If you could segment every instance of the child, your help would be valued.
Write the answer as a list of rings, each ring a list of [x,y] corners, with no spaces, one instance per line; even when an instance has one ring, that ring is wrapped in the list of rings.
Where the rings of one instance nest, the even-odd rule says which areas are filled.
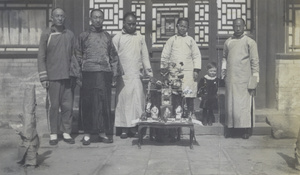
[[[202,77],[198,83],[198,96],[201,101],[200,106],[203,110],[203,125],[207,125],[211,126],[213,122],[214,118],[213,110],[218,108],[217,90],[218,91],[219,78],[216,77],[217,71],[217,66],[215,62],[212,62],[207,64],[206,69],[207,67],[207,73],[203,78]]]

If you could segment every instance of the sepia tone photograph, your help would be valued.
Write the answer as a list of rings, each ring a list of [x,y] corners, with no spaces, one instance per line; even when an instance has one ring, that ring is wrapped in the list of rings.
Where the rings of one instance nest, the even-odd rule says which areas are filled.
[[[0,0],[0,167],[0,175],[189,175],[300,175],[300,0]]]

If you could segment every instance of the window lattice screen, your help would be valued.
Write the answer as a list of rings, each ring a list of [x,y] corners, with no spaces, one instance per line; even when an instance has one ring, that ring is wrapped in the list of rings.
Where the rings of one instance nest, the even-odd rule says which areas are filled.
[[[184,17],[188,17],[188,4],[186,3],[153,3],[152,10],[152,46],[155,47],[163,47],[163,44],[172,36],[176,33],[177,33],[176,23],[178,19],[179,18]]]
[[[145,0],[135,0],[137,1],[132,1],[131,7],[131,11],[136,13],[137,19],[137,30],[141,32],[140,33],[144,35],[145,33],[146,16],[146,4]]]
[[[287,19],[287,23],[288,27],[287,34],[288,52],[300,52],[300,2],[295,3],[295,1],[292,2],[294,3],[289,3],[288,1],[287,8],[288,8],[287,11],[288,12]]]
[[[196,0],[195,3],[195,38],[194,38],[198,45],[199,46],[208,46],[209,44],[209,18],[209,0]]]
[[[115,34],[122,29],[123,25],[123,21],[122,21],[124,9],[123,11],[123,0],[90,0],[90,11],[95,8],[96,9],[100,9],[104,12],[104,16],[103,29],[104,29],[111,34]]]
[[[244,19],[246,23],[246,27],[245,32],[248,33],[250,32],[252,23],[251,19],[252,15],[252,10],[251,12],[252,4],[252,0],[217,0],[218,16],[218,34],[233,34],[233,30],[232,26],[233,24],[233,20],[237,18],[242,18]]]

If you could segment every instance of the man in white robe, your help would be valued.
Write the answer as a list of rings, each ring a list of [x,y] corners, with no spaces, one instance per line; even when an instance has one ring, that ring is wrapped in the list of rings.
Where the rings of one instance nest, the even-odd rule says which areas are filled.
[[[245,21],[243,19],[239,18],[234,20],[233,24],[233,28],[234,32],[233,36],[226,40],[224,46],[223,52],[222,69],[222,76],[226,75],[225,79],[226,85],[225,106],[226,110],[226,118],[225,122],[227,129],[225,132],[225,137],[228,137],[232,135],[232,128],[243,128],[243,133],[242,138],[247,139],[250,137],[251,133],[250,134],[251,129],[255,123],[254,120],[255,119],[254,112],[254,93],[255,89],[248,89],[249,82],[251,77],[255,77],[257,82],[259,82],[259,60],[256,42],[252,39],[244,34]]]
[[[193,101],[196,96],[197,98],[197,82],[198,74],[201,70],[201,54],[197,44],[194,39],[186,34],[189,27],[189,20],[186,18],[179,18],[176,25],[178,33],[170,38],[168,40],[164,46],[161,56],[161,68],[164,68],[165,64],[171,62],[177,65],[182,65],[183,71],[184,76],[182,82],[182,89],[183,95],[186,99],[187,106],[188,110],[188,114],[194,114],[194,105]],[[173,108],[176,109],[178,104]]]
[[[149,77],[153,77],[153,73],[150,65],[149,56],[144,36],[136,33],[136,17],[134,13],[130,12],[125,14],[123,20],[123,30],[119,33],[113,38],[113,42],[119,55],[120,61],[124,71],[124,75],[117,80],[117,85],[116,89],[117,95],[117,100],[115,114],[115,127],[121,127],[122,131],[121,138],[127,138],[129,133],[131,129],[129,128],[136,127],[131,124],[134,119],[140,118],[143,113],[145,109],[145,96],[141,79],[143,72]]]

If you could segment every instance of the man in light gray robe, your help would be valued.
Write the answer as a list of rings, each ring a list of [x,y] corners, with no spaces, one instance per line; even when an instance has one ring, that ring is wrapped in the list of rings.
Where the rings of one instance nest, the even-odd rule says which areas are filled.
[[[225,123],[228,129],[225,133],[225,137],[229,137],[232,131],[231,128],[243,128],[243,132],[244,132],[242,136],[244,139],[248,139],[250,135],[250,130],[253,126],[255,117],[253,116],[254,112],[254,101],[253,96],[255,89],[248,89],[249,82],[254,76],[256,80],[255,83],[259,82],[259,60],[256,42],[252,39],[244,34],[245,21],[240,18],[234,20],[233,25],[234,32],[233,36],[226,40],[224,45],[222,65],[222,76],[226,75],[225,79],[226,85],[226,97],[225,101],[226,111],[226,118]]]

